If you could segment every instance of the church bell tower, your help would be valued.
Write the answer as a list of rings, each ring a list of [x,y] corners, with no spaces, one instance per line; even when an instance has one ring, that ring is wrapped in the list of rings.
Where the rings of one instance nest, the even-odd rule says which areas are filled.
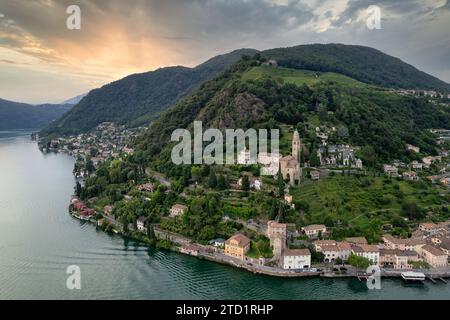
[[[293,135],[292,146],[292,155],[299,163],[300,161],[301,143],[301,142],[298,131],[296,129]]]

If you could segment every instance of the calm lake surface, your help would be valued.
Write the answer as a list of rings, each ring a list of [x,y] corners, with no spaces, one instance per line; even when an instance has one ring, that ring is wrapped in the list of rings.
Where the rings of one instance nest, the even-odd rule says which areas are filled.
[[[60,154],[43,155],[38,149],[35,142],[31,141],[28,132],[0,132],[0,299],[299,299],[450,299],[450,286],[443,283],[433,284],[428,282],[423,285],[405,285],[401,280],[383,280],[381,290],[368,291],[364,284],[356,280],[308,279],[281,279],[255,275],[226,266],[175,253],[148,248],[138,243],[100,232],[93,225],[73,219],[68,213],[67,208],[74,184],[72,157]],[[67,290],[66,285],[66,267],[77,264],[81,269],[82,290]]]

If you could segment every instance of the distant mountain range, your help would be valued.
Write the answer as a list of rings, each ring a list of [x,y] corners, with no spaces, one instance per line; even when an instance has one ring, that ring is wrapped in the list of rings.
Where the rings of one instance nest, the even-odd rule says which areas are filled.
[[[99,124],[103,122],[113,122],[133,126],[144,125],[155,119],[160,112],[165,110],[200,84],[214,77],[240,59],[244,55],[253,55],[258,51],[251,49],[240,49],[227,54],[217,56],[194,68],[190,68],[179,66],[159,69],[155,71],[138,74],[134,74],[109,84],[99,89],[93,90],[85,97],[69,112],[60,119],[50,125],[42,131],[41,135],[51,136],[76,134],[94,129]]]
[[[233,65],[244,56],[253,58],[256,54],[258,59],[275,60],[278,66],[289,68],[321,72],[330,72],[344,75],[360,82],[387,88],[422,89],[430,89],[450,93],[450,84],[449,84],[423,72],[397,58],[385,54],[373,48],[360,46],[337,44],[314,44],[312,45],[303,45],[287,48],[278,48],[259,52],[252,49],[243,49],[215,57],[194,68],[188,68],[179,66],[159,69],[155,71],[139,74],[134,74],[92,91],[84,97],[80,101],[74,108],[60,119],[52,123],[42,131],[41,135],[50,137],[55,136],[76,134],[90,131],[102,122],[113,122],[130,126],[136,126],[145,125],[158,118],[159,114],[175,104],[202,84],[220,74]]]
[[[87,96],[88,93],[84,93],[86,94],[82,94],[67,100],[61,103],[64,104],[75,105],[79,103],[85,96]]]
[[[65,113],[71,109],[72,105],[66,104],[52,104],[32,105],[24,103],[21,103],[0,99],[0,130],[31,129],[40,129],[46,126],[51,122],[60,118]]]

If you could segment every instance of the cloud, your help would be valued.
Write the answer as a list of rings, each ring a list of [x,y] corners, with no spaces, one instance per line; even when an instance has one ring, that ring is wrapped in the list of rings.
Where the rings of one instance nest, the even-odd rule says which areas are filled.
[[[142,72],[169,65],[182,65],[193,66],[217,54],[244,47],[260,49],[309,43],[339,42],[372,46],[416,65],[428,72],[443,76],[445,80],[450,81],[449,74],[441,70],[449,70],[450,43],[448,34],[450,17],[450,6],[448,0],[377,0],[163,0],[110,0],[106,1],[86,0],[37,0],[0,0],[0,58],[17,62],[17,67],[47,74],[55,79],[63,75],[81,83],[78,87],[87,90],[134,72]],[[367,30],[364,13],[368,6],[375,4],[382,8],[382,30]],[[82,27],[79,31],[66,29],[66,8],[75,3],[81,7]],[[23,88],[23,93],[31,98],[40,94]],[[2,55],[13,52],[17,53],[7,58]],[[0,96],[5,94],[0,81]],[[83,92],[73,92],[74,96]]]

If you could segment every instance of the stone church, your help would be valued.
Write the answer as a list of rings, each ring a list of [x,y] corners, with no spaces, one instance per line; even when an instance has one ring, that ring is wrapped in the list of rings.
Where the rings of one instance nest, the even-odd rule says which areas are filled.
[[[298,131],[296,129],[293,135],[292,146],[292,154],[281,158],[280,161],[280,170],[284,180],[288,180],[291,185],[293,185],[300,182],[301,173],[300,162],[300,155],[302,147],[301,142]]]

